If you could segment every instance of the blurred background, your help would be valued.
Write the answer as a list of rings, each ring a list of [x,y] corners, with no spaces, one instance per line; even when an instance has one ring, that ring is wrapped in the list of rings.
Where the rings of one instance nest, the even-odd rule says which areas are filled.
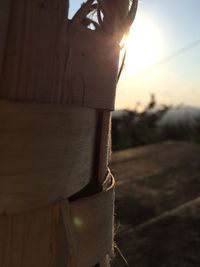
[[[150,1],[140,0],[136,19],[132,27],[127,42],[127,55],[124,70],[118,85],[116,101],[116,107],[117,111],[113,113],[113,150],[123,149],[132,146],[138,146],[170,139],[192,141],[199,142],[200,112],[200,14],[200,2],[196,0],[192,0],[189,2],[185,0],[163,1],[155,0]],[[127,125],[129,120],[131,125]]]
[[[150,93],[154,93],[157,97],[159,103],[174,105],[183,104],[191,106],[200,106],[200,81],[199,77],[200,63],[200,18],[199,14],[200,8],[200,2],[196,0],[187,1],[183,0],[165,1],[153,0],[149,1],[145,0],[140,0],[137,15],[128,39],[128,49],[126,66],[118,87],[116,106],[118,108],[132,107],[136,104],[146,105]]]
[[[112,123],[112,136],[113,150],[112,169],[117,181],[116,192],[116,257],[113,266],[157,267],[164,267],[200,266],[200,218],[199,214],[200,208],[200,79],[200,2],[196,0],[188,1],[184,0],[164,1],[157,0],[147,1],[139,1],[139,6],[136,20],[131,29],[127,42],[127,57],[124,70],[118,85],[116,104],[117,111],[113,112]]]

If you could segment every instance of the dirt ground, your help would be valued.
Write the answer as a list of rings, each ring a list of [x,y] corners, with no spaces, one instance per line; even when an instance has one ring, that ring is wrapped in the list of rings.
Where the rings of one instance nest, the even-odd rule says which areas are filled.
[[[131,267],[169,267],[200,266],[200,146],[194,144],[181,142],[166,142],[158,144],[113,153],[111,168],[116,178],[116,243]],[[125,262],[119,254],[118,249],[116,249],[116,258],[113,262],[113,266],[117,267],[126,266]]]

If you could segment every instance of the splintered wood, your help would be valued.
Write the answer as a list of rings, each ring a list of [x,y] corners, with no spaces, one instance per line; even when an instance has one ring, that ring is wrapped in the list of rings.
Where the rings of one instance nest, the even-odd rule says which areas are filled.
[[[62,103],[110,110],[114,108],[115,91],[117,78],[119,51],[119,45],[115,43],[104,34],[92,31],[79,24],[76,27],[68,25],[66,18],[65,1],[26,1],[20,0],[23,4],[13,0],[9,7],[8,3],[4,5],[4,10],[3,26],[1,29],[1,48],[0,63],[3,68],[1,74],[0,98],[11,100],[23,100],[53,103]],[[71,26],[70,34],[66,31]]]

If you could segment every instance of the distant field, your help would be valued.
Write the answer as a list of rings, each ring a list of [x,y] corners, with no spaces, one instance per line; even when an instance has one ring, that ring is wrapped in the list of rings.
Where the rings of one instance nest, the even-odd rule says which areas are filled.
[[[113,157],[111,168],[117,180],[116,187],[116,219],[117,229],[116,240],[119,247],[131,266],[142,267],[167,267],[200,266],[200,156],[200,146],[194,144],[183,142],[166,142],[158,144],[134,149],[130,149],[113,153]],[[117,267],[125,265],[119,255],[112,265]]]

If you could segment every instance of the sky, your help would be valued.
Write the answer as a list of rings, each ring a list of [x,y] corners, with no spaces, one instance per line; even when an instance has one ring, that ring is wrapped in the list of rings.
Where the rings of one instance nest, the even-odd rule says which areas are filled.
[[[164,104],[177,105],[182,104],[200,107],[200,11],[200,0],[140,0],[136,19],[131,29],[129,38],[127,42],[127,57],[126,64],[117,87],[116,104],[116,109],[129,108],[133,108],[139,105],[142,107],[146,105],[150,98],[150,94],[155,94],[158,104]],[[74,13],[83,1],[79,0],[70,0],[70,16]]]

